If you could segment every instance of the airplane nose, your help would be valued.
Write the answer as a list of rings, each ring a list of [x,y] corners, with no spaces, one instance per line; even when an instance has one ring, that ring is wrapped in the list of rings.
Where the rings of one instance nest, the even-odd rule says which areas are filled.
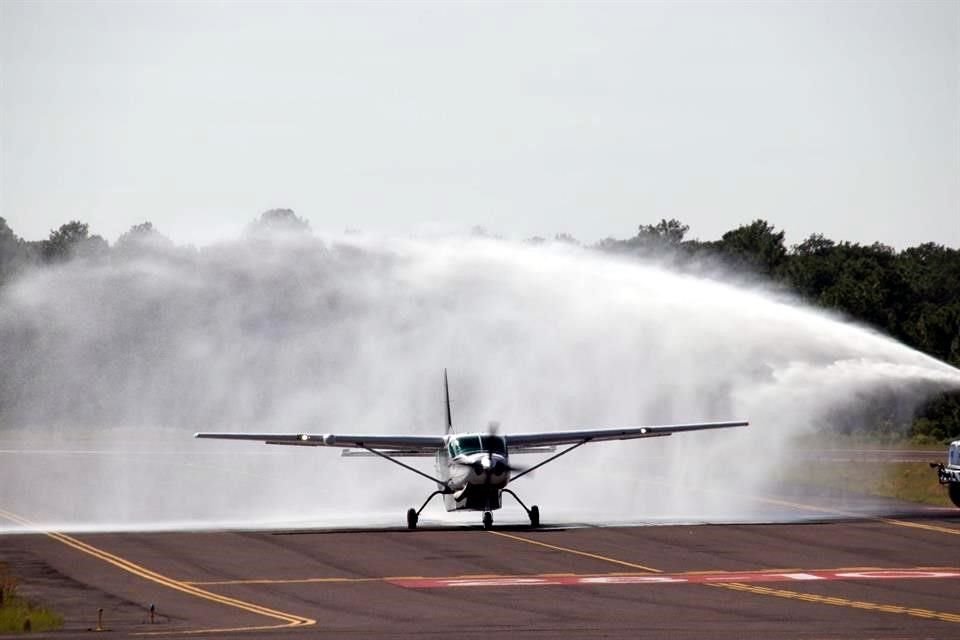
[[[484,455],[476,460],[472,465],[472,469],[477,476],[483,476],[487,474],[498,475],[503,472],[505,466],[502,461],[498,459],[492,461],[490,456]]]
[[[487,483],[496,477],[499,482],[499,477],[509,472],[511,468],[507,462],[500,456],[483,455],[478,457],[469,465],[473,474],[477,481]]]

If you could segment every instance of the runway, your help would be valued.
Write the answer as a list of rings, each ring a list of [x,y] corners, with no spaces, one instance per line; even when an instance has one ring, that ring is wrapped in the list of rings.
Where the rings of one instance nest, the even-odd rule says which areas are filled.
[[[900,517],[845,519],[795,524],[688,525],[611,527],[555,525],[536,530],[523,527],[484,529],[460,526],[418,530],[131,533],[67,535],[55,533],[0,536],[0,557],[20,575],[34,594],[54,604],[66,618],[65,630],[55,636],[85,636],[97,623],[97,609],[104,608],[103,625],[119,635],[151,634],[224,638],[277,637],[488,637],[492,634],[523,634],[528,637],[767,638],[960,637],[960,510],[926,509]],[[148,618],[151,603],[157,611],[152,625]]]

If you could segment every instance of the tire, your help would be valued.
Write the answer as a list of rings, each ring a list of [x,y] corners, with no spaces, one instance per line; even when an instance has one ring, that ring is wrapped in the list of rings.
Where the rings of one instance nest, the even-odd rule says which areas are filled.
[[[488,511],[484,512],[482,521],[484,529],[492,529],[493,520],[492,513]]]
[[[952,483],[948,485],[948,493],[951,500],[955,506],[960,507],[960,483]]]
[[[540,514],[539,509],[537,505],[534,505],[530,508],[529,515],[531,526],[535,528],[539,526],[540,522]]]
[[[411,508],[407,512],[407,523],[408,529],[416,529],[418,521],[418,515],[415,509]]]

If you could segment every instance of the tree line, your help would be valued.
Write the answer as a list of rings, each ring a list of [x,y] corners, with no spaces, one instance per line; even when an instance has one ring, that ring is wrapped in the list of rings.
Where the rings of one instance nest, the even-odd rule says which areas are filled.
[[[931,242],[898,251],[882,243],[864,244],[833,240],[817,233],[788,248],[783,233],[765,220],[757,220],[724,233],[718,240],[686,239],[690,227],[673,218],[638,227],[636,235],[625,239],[608,238],[587,247],[593,250],[648,260],[668,261],[676,268],[722,279],[727,274],[744,275],[797,296],[811,305],[837,312],[888,335],[920,351],[960,369],[960,250]],[[102,236],[91,234],[87,224],[73,220],[50,232],[47,240],[23,241],[0,217],[0,287],[27,269],[66,262],[76,258],[142,251],[148,246],[173,246],[150,222],[135,225],[111,246]],[[909,426],[909,435],[920,441],[942,441],[960,437],[960,393],[942,393],[927,404]],[[288,208],[267,211],[250,225],[250,230],[308,231],[310,225]],[[893,416],[883,416],[882,405],[871,424],[850,428],[854,430],[904,432]],[[557,234],[555,241],[581,244],[567,234]],[[527,240],[532,243],[545,242],[539,237]]]

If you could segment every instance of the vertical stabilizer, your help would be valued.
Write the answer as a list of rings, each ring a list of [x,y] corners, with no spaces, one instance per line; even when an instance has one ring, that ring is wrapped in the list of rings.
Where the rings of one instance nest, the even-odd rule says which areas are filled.
[[[444,390],[445,396],[446,422],[445,433],[449,434],[453,432],[452,417],[450,399],[448,382],[447,371],[444,367]]]

